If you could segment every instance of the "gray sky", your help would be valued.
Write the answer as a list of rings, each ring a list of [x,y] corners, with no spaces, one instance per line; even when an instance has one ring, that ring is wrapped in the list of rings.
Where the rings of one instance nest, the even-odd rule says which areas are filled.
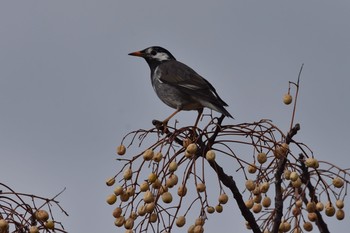
[[[350,1],[139,1],[75,1],[1,1],[0,6],[0,133],[1,181],[21,192],[33,193],[43,196],[53,196],[67,186],[67,190],[59,197],[60,202],[69,213],[71,217],[61,219],[69,232],[125,232],[115,228],[111,214],[113,208],[105,203],[105,198],[111,191],[103,182],[119,168],[115,158],[115,148],[126,133],[139,128],[150,128],[152,119],[163,119],[174,111],[159,101],[150,85],[149,68],[144,61],[126,54],[153,45],[160,45],[170,50],[177,59],[189,65],[214,85],[222,98],[230,105],[228,109],[235,118],[231,123],[248,122],[268,118],[285,130],[289,127],[291,109],[281,102],[282,95],[287,91],[289,80],[296,81],[300,65],[304,63],[296,122],[301,122],[301,130],[296,139],[309,145],[320,160],[328,160],[345,168],[350,166],[348,152],[350,108],[349,102],[350,74]],[[223,232],[231,232],[232,224],[240,232],[246,232],[235,202],[231,201],[222,216],[211,219],[206,223],[206,232],[212,232],[220,224]],[[183,126],[195,121],[196,112],[182,112],[176,117]],[[341,222],[327,218],[331,232],[345,232],[349,225]]]

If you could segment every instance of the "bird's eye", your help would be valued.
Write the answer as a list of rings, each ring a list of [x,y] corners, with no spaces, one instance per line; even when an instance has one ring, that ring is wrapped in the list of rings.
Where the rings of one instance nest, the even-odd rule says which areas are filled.
[[[158,53],[154,50],[152,50],[151,53],[152,56],[154,56]]]

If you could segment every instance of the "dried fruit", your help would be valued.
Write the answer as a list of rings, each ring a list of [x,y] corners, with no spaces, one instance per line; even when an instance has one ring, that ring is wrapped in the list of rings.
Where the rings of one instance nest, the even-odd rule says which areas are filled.
[[[143,200],[146,202],[144,203],[150,203],[154,201],[154,197],[151,191],[150,192],[149,190],[145,192]]]
[[[187,192],[187,189],[185,185],[180,185],[178,188],[177,194],[181,197],[185,196]]]
[[[108,186],[112,186],[115,182],[115,178],[113,177],[109,178],[106,180],[106,185]]]
[[[308,213],[308,218],[311,222],[315,222],[317,219],[317,214],[314,212],[310,213]]]
[[[257,168],[255,164],[250,164],[248,167],[248,172],[252,174],[254,174],[256,172]]]
[[[215,152],[213,150],[209,150],[206,154],[206,159],[209,161],[214,161],[216,157]]]
[[[215,208],[215,209],[217,213],[221,213],[223,210],[223,206],[219,204],[220,205],[216,205]]]
[[[345,213],[343,209],[338,209],[336,212],[336,218],[339,220],[343,220],[345,216]]]
[[[343,201],[339,199],[339,200],[336,201],[336,207],[340,209],[342,209],[344,206],[344,202]]]
[[[199,192],[204,192],[206,189],[206,185],[203,183],[198,183],[196,186],[196,190]]]
[[[48,212],[44,210],[37,210],[35,214],[36,219],[44,222],[48,220],[49,216]]]
[[[291,181],[296,181],[299,177],[298,173],[294,171],[292,173],[291,171],[290,178]]]
[[[306,206],[306,210],[310,213],[315,212],[316,208],[316,203],[314,202],[308,202]]]
[[[335,212],[335,208],[331,205],[329,207],[328,205],[325,209],[325,214],[330,217],[333,216],[334,216]]]
[[[118,207],[116,207],[113,211],[113,217],[116,218],[120,217],[122,213],[122,208]]]
[[[260,213],[262,209],[262,205],[260,204],[256,204],[258,203],[254,204],[253,208],[252,209],[253,212],[256,213]]]
[[[333,185],[337,188],[339,188],[343,187],[344,183],[343,179],[339,178],[340,177],[336,177],[333,179],[333,183],[332,181]]]
[[[262,153],[258,153],[257,158],[258,162],[261,164],[265,163],[267,161],[267,157],[266,153],[260,152]]]
[[[260,191],[261,193],[265,193],[269,190],[269,186],[270,187],[268,182],[265,182],[259,186]]]
[[[114,190],[114,194],[118,196],[122,194],[123,192],[123,188],[120,186],[116,186]]]
[[[219,203],[222,204],[226,204],[228,200],[228,198],[227,194],[224,193],[220,195],[218,199]]]
[[[29,233],[39,233],[39,230],[37,226],[31,226],[29,229]]]
[[[53,220],[47,220],[49,221],[45,222],[45,226],[49,229],[54,229],[55,225]]]
[[[288,93],[286,94],[284,94],[283,97],[283,103],[287,105],[291,104],[293,99],[291,95]]]
[[[324,206],[322,202],[318,202],[316,205],[316,210],[319,211],[323,211],[324,207]]]
[[[263,198],[262,202],[262,206],[266,208],[270,206],[271,204],[271,199],[270,198],[266,196],[266,197]]]
[[[194,143],[192,143],[188,145],[186,149],[186,151],[189,155],[190,154],[194,155],[196,153],[197,149],[197,145]]]
[[[247,190],[252,191],[255,189],[256,185],[254,181],[249,179],[245,182],[245,188],[246,186]]]
[[[290,180],[290,176],[292,172],[290,170],[286,169],[284,172],[284,177],[286,180]]]
[[[126,150],[126,147],[124,145],[120,145],[116,148],[118,149],[116,150],[118,155],[122,155],[121,156],[125,154]]]
[[[9,226],[8,222],[4,219],[0,219],[0,232],[8,232],[8,226]]]
[[[160,162],[162,160],[163,156],[161,152],[157,152],[153,157],[153,160],[156,162]]]
[[[134,225],[134,219],[132,218],[128,218],[124,223],[125,230],[126,229],[132,229]]]
[[[132,177],[132,172],[131,168],[127,168],[124,172],[123,174],[123,178],[126,180],[130,180]]]
[[[145,192],[145,191],[149,190],[149,185],[147,181],[144,181],[140,186],[140,190],[141,192]]]
[[[303,227],[305,230],[310,232],[311,230],[312,232],[313,227],[311,222],[305,222],[303,225]]]
[[[157,175],[156,174],[152,172],[153,173],[150,173],[148,177],[148,181],[151,183],[155,182],[157,178]]]
[[[298,177],[296,181],[292,181],[292,186],[295,188],[300,188],[302,184],[302,182],[300,178]]]
[[[172,172],[176,171],[178,167],[178,165],[176,161],[172,161],[169,165],[169,171]]]
[[[245,203],[246,207],[249,209],[251,209],[252,208],[254,204],[254,200],[252,199],[248,199]]]
[[[308,158],[305,160],[305,164],[307,167],[314,168],[318,168],[319,165],[318,162],[315,158]]]
[[[172,201],[172,196],[170,192],[166,192],[161,195],[162,199],[163,202],[166,203],[171,203]]]
[[[176,225],[179,227],[180,227],[184,226],[186,222],[186,218],[183,216],[179,216],[176,221]]]
[[[152,149],[146,149],[148,150],[144,151],[143,156],[144,160],[149,161],[150,159],[151,161],[154,155],[154,153]]]
[[[106,200],[109,205],[111,205],[115,203],[117,199],[116,195],[114,194],[110,194],[107,198]]]
[[[123,216],[119,216],[121,217],[116,218],[114,224],[119,227],[123,226],[125,219]]]
[[[212,206],[208,206],[207,208],[207,212],[210,214],[215,212],[215,208]]]

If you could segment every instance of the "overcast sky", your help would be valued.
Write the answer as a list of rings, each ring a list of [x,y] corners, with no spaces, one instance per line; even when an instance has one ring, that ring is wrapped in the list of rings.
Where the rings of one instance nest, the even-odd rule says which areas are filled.
[[[113,226],[112,208],[105,203],[105,198],[112,191],[103,184],[106,178],[114,174],[119,167],[115,159],[115,148],[127,132],[140,128],[152,128],[151,119],[163,119],[174,111],[157,98],[151,86],[148,67],[144,60],[126,55],[131,52],[153,45],[160,45],[170,50],[175,57],[190,66],[214,85],[220,95],[229,105],[228,111],[236,118],[229,123],[252,122],[267,117],[286,131],[289,127],[291,108],[282,104],[281,98],[288,88],[288,81],[296,81],[300,66],[304,62],[296,121],[302,125],[296,139],[309,145],[319,159],[328,160],[345,168],[350,166],[349,148],[350,116],[349,94],[350,82],[350,1],[259,1],[100,1],[83,0],[57,1],[0,1],[0,181],[9,185],[18,191],[51,197],[66,187],[66,191],[58,199],[70,216],[60,218],[69,232],[125,232]],[[248,232],[235,204],[232,200],[224,215],[206,223],[206,232],[213,232],[218,225],[222,226],[221,232],[232,232],[232,226],[239,232]],[[331,232],[344,232],[348,230],[348,224],[327,218]],[[182,112],[176,117],[183,126],[195,121],[196,112]]]

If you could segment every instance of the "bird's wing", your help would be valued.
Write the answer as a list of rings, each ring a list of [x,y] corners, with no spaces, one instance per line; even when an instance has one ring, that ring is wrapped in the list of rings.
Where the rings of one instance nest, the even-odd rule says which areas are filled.
[[[197,95],[204,99],[215,97],[224,107],[228,105],[220,98],[215,89],[209,82],[194,71],[193,69],[182,63],[177,61],[169,61],[161,64],[162,68],[162,73],[160,81],[167,84],[175,86],[185,93],[189,95],[193,95],[194,90]]]

